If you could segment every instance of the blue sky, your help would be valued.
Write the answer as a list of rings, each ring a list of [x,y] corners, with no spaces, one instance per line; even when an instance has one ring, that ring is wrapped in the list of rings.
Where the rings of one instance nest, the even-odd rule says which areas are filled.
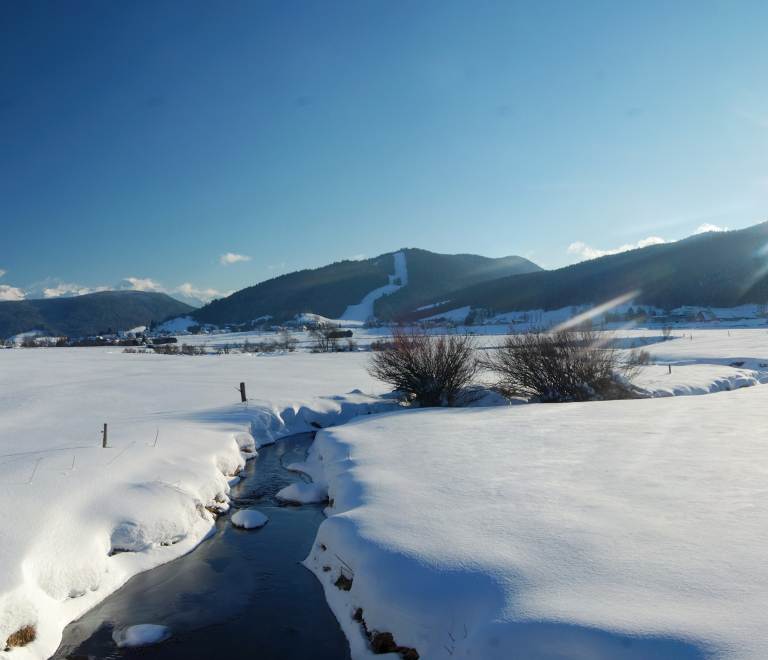
[[[737,229],[768,218],[768,7],[765,3],[655,2],[333,2],[37,2],[0,3],[0,287],[37,295],[125,286],[213,297],[285,272],[410,247],[498,256],[519,253],[550,269],[651,239],[674,240],[692,234],[703,225]]]

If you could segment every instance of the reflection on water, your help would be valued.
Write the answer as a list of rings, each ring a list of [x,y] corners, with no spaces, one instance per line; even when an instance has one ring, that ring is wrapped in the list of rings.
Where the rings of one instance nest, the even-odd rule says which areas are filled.
[[[311,573],[298,563],[308,555],[322,517],[322,505],[282,506],[273,497],[281,488],[302,478],[284,469],[289,463],[302,461],[311,442],[309,433],[283,439],[259,450],[260,457],[248,462],[245,479],[233,488],[234,508],[257,508],[271,519],[263,529],[247,531],[231,528],[228,514],[217,521],[217,533],[188,555],[130,579],[126,585],[65,630],[63,640],[55,658],[121,658],[139,655],[166,659],[231,658],[298,660],[342,660],[349,657],[348,644],[324,599],[322,588]],[[112,638],[113,630],[146,623],[168,626],[173,637],[159,646],[140,649],[118,648]]]

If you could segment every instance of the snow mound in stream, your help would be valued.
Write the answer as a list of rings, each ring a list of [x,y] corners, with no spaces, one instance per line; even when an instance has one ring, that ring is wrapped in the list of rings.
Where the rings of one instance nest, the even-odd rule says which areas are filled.
[[[113,633],[113,639],[119,647],[139,647],[152,645],[160,643],[164,641],[170,637],[170,631],[166,626],[151,624],[135,625]]]
[[[326,484],[322,483],[294,483],[279,491],[276,496],[280,500],[302,504],[315,503],[324,501],[328,497]]]
[[[239,510],[231,518],[232,525],[239,528],[252,529],[263,527],[268,522],[269,518],[260,512],[253,510]]]

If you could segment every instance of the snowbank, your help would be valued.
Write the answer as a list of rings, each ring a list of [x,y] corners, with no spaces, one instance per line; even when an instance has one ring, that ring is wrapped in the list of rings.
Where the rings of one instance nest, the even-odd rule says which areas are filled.
[[[669,372],[669,365],[655,365],[647,367],[636,380],[635,384],[648,391],[651,396],[658,397],[697,395],[740,389],[768,382],[768,371],[763,372],[714,364],[688,364],[690,365],[675,366]]]
[[[61,349],[0,351],[0,491],[6,504],[0,519],[0,641],[27,625],[35,627],[37,640],[10,653],[15,658],[47,658],[56,651],[64,625],[82,615],[134,575],[189,552],[214,529],[214,513],[229,509],[229,489],[248,458],[254,457],[259,446],[273,442],[276,438],[345,422],[358,415],[393,409],[391,401],[364,394],[340,394],[353,388],[377,395],[386,391],[359,366],[363,356],[290,354],[266,360],[239,354],[190,358],[144,354],[125,354],[114,349]],[[236,387],[245,380],[251,400],[242,405]],[[108,448],[103,449],[101,430],[105,421],[108,425]]]
[[[761,431],[768,422],[768,388],[756,387],[712,396],[466,410],[428,410],[362,419],[319,433],[311,453],[323,462],[331,505],[306,564],[324,585],[328,600],[350,640],[353,659],[370,657],[368,641],[353,614],[360,608],[368,630],[389,631],[398,645],[415,648],[423,660],[454,658],[508,659],[512,651],[521,658],[697,658],[764,659],[768,643],[764,614],[768,605],[766,546],[768,539],[768,505],[764,496],[768,451]],[[353,579],[349,592],[334,586],[340,574]]]

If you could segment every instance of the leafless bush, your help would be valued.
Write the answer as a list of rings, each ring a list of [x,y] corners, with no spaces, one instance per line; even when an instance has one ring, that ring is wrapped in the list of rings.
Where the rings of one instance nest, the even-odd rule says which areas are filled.
[[[410,331],[400,328],[393,328],[392,337],[388,344],[373,352],[366,369],[371,376],[386,383],[416,402],[420,407],[461,406],[468,404],[482,397],[483,391],[474,387],[480,368],[475,349],[474,339],[467,335],[430,335],[426,331],[417,329]]]
[[[369,346],[372,351],[380,351],[392,347],[392,342],[388,339],[381,338],[383,339],[378,339],[371,342]]]
[[[665,324],[661,326],[661,332],[662,338],[664,341],[668,340],[671,334],[672,330],[671,326],[667,324]]]
[[[292,334],[288,328],[281,328],[278,332],[278,338],[277,342],[282,349],[290,351],[295,351],[296,346],[299,342]]]
[[[310,339],[312,340],[312,352],[317,353],[334,352],[338,351],[340,335],[338,325],[324,322],[315,325],[309,332]]]
[[[357,341],[354,340],[348,337],[347,342],[347,350],[351,352],[357,350],[357,345],[358,347]]]
[[[149,348],[153,349],[156,354],[171,355],[180,355],[180,350],[177,345],[167,344],[156,346],[154,345]]]
[[[639,395],[631,382],[652,359],[647,351],[632,349],[626,362],[620,362],[619,345],[613,333],[586,324],[575,328],[561,329],[538,326],[526,332],[508,335],[500,346],[489,351],[483,362],[483,366],[498,375],[497,390],[507,395],[538,396],[542,402],[582,401],[633,398]]]
[[[37,336],[26,335],[23,339],[21,345],[24,348],[33,348],[38,347]]]

